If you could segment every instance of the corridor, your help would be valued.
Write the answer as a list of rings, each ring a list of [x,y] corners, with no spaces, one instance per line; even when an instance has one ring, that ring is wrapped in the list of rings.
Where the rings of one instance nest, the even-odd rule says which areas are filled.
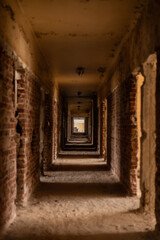
[[[131,197],[127,196],[122,186],[114,175],[109,171],[107,171],[106,164],[102,159],[96,158],[89,159],[84,158],[78,159],[73,158],[71,159],[57,159],[54,167],[54,171],[45,172],[45,176],[41,178],[41,182],[38,189],[34,194],[26,207],[20,207],[17,213],[16,221],[10,226],[5,238],[5,240],[38,240],[73,240],[71,239],[80,240],[129,240],[150,240],[158,239],[154,233],[155,219],[153,215],[146,214],[139,212],[139,199],[136,197]]]
[[[160,96],[160,0],[0,0],[0,237],[4,240],[62,240],[92,240],[151,240],[160,240]]]

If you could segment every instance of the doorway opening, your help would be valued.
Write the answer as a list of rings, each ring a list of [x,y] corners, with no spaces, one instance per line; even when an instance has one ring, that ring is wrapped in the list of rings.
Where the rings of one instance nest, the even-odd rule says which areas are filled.
[[[83,117],[74,117],[73,120],[73,132],[76,133],[85,133],[85,118]]]

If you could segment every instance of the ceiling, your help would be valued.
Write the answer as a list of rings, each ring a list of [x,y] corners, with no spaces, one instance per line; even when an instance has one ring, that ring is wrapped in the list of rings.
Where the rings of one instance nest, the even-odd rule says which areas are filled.
[[[138,15],[142,10],[145,0],[44,0],[18,0],[22,8],[25,15],[31,24],[43,55],[50,65],[53,72],[53,77],[65,91],[72,92],[80,90],[83,91],[96,91],[99,85],[104,81],[105,75],[96,70],[103,67],[106,71],[110,67],[115,56],[118,47],[121,41],[130,28],[134,25]],[[76,68],[81,66],[85,68],[84,74],[80,76],[76,73]]]

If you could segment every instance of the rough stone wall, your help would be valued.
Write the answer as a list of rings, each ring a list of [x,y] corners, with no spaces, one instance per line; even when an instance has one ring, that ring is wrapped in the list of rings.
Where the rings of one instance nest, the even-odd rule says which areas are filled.
[[[129,193],[136,196],[137,188],[136,184],[137,178],[137,132],[136,109],[136,79],[131,76],[128,80],[124,82],[118,87],[109,95],[107,99],[108,103],[107,114],[108,117],[107,122],[107,161],[108,165],[121,181],[124,185]]]
[[[20,139],[20,143],[19,150],[17,158],[17,182],[18,186],[17,191],[18,195],[17,196],[19,201],[23,203],[23,202],[27,201],[30,195],[35,188],[39,181],[39,174],[40,170],[39,161],[39,144],[40,114],[40,97],[41,99],[40,91],[40,87],[38,83],[33,75],[27,71],[24,71],[21,76],[21,78],[18,82],[18,87],[17,85],[18,93],[17,116],[18,123],[17,124],[17,130],[21,128]]]
[[[13,99],[14,99],[13,90],[13,76],[14,70],[13,66],[14,66],[13,60],[11,56],[0,47],[0,214],[0,229],[5,225],[11,221],[12,221],[16,214],[15,200],[16,198],[16,145],[15,141],[16,127],[15,111]]]

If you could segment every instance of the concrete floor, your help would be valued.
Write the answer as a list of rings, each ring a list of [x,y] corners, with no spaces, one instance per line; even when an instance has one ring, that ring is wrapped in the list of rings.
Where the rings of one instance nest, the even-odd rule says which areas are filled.
[[[128,240],[160,239],[154,231],[155,221],[154,216],[143,214],[139,212],[139,199],[135,197],[130,197],[126,195],[124,190],[116,178],[111,172],[107,171],[105,163],[100,159],[58,159],[54,167],[52,172],[46,172],[46,176],[41,178],[41,183],[38,189],[32,197],[26,207],[20,207],[15,222],[10,226],[6,236],[2,239],[9,240],[17,240],[21,239],[26,240],[30,239],[49,240],[70,240],[74,239],[79,240],[102,240],[106,239],[117,240]]]

